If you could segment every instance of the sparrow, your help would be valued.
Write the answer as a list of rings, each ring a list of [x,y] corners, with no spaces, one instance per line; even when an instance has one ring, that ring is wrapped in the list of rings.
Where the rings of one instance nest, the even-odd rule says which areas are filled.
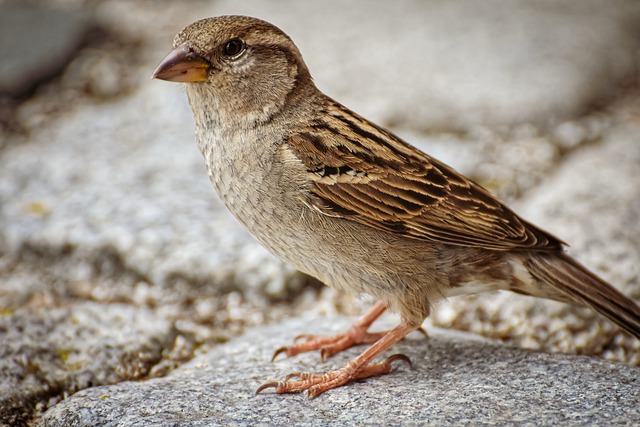
[[[273,387],[277,393],[306,392],[310,398],[354,380],[390,373],[393,361],[408,360],[405,355],[394,355],[376,363],[376,357],[413,331],[419,329],[436,301],[458,295],[501,290],[591,307],[640,340],[640,307],[566,253],[562,241],[523,219],[478,184],[323,94],[315,85],[298,48],[284,32],[268,22],[247,16],[223,16],[200,20],[188,26],[175,37],[172,51],[162,60],[152,77],[185,84],[195,123],[196,142],[205,159],[209,177],[224,204],[265,247],[280,258],[337,290],[372,295],[378,302],[348,330],[334,337],[303,335],[301,341],[275,351],[288,356],[319,349],[326,358],[357,344],[371,344],[367,349],[340,369],[318,374],[293,372],[284,381],[264,383],[255,393]],[[399,315],[400,323],[390,331],[371,333],[368,328],[387,308]]]

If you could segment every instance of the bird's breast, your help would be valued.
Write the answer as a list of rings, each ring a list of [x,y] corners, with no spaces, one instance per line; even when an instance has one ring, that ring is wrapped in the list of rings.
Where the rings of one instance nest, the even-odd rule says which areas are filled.
[[[254,132],[236,132],[204,133],[198,132],[199,145],[205,157],[210,179],[222,201],[234,215],[263,245],[282,258],[291,261],[290,248],[298,242],[308,240],[311,233],[308,227],[300,223],[300,218],[304,217],[303,210],[308,209],[303,201],[303,180],[300,179],[304,170],[291,161],[283,162],[281,152],[283,144],[277,140],[270,140],[268,133]]]
[[[435,254],[429,247],[419,248],[414,241],[390,233],[369,228],[354,221],[326,216],[310,206],[309,199],[311,182],[305,167],[282,141],[270,141],[268,135],[252,134],[229,135],[220,139],[200,140],[207,161],[210,177],[220,197],[228,208],[261,243],[274,254],[299,269],[338,289],[368,293],[391,302],[399,289],[416,287],[415,279],[427,284],[436,282],[434,275]],[[425,294],[434,294],[434,290],[427,290]],[[198,136],[211,138],[210,134]]]

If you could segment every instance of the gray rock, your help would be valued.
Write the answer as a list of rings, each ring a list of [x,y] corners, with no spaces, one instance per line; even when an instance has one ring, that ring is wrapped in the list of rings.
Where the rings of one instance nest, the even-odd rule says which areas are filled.
[[[115,304],[78,303],[65,308],[41,307],[37,309],[22,309],[10,314],[5,312],[0,318],[0,418],[0,423],[19,425],[30,419],[36,408],[43,409],[53,404],[63,396],[87,387],[138,378],[147,374],[149,370],[160,358],[164,349],[170,346],[175,336],[175,331],[171,323],[148,310]]]
[[[79,11],[52,7],[41,2],[23,1],[8,1],[0,4],[0,63],[0,95],[8,94],[14,96],[22,95],[44,79],[51,77],[60,71],[76,53],[76,49],[82,44],[91,25],[88,19]]]
[[[339,367],[359,352],[356,348],[335,357],[325,364],[320,363],[318,354],[308,354],[292,359],[270,363],[269,359],[274,349],[289,342],[287,338],[301,332],[333,332],[348,325],[344,318],[289,322],[253,330],[244,336],[201,355],[164,378],[85,389],[50,409],[39,422],[38,426],[79,426],[172,425],[176,426],[247,425],[497,425],[512,424],[546,426],[635,425],[640,419],[640,369],[610,363],[596,358],[542,353],[506,347],[466,334],[440,330],[430,331],[431,340],[412,336],[392,349],[412,358],[413,369],[401,363],[392,374],[351,384],[308,400],[302,395],[277,395],[267,391],[255,396],[254,391],[260,384],[294,371],[316,371]]]

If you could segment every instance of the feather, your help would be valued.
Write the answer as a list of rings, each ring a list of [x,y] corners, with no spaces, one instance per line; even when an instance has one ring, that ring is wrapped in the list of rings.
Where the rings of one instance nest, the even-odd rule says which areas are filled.
[[[319,119],[293,133],[287,140],[287,145],[306,167],[312,184],[310,205],[329,216],[340,217],[411,238],[453,245],[502,251],[524,249],[558,251],[564,245],[559,239],[525,221],[491,195],[487,190],[392,134],[362,118],[334,101],[329,100],[325,111],[318,115]]]
[[[552,256],[541,254],[527,258],[523,263],[534,278],[571,297],[575,302],[589,306],[640,340],[640,313],[636,304],[613,287],[598,277],[565,253]]]

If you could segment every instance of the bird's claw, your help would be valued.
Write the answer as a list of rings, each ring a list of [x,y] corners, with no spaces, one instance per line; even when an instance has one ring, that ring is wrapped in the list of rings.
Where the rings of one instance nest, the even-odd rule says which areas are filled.
[[[412,366],[411,360],[405,354],[394,354],[381,362],[363,366],[358,366],[354,363],[350,363],[338,370],[329,372],[322,374],[316,374],[296,372],[287,375],[284,381],[276,382],[269,382],[262,385],[256,390],[256,394],[268,388],[274,388],[277,394],[297,392],[306,392],[307,398],[312,398],[328,390],[338,387],[356,379],[361,379],[384,374],[391,372],[393,362],[398,361],[403,361]]]

